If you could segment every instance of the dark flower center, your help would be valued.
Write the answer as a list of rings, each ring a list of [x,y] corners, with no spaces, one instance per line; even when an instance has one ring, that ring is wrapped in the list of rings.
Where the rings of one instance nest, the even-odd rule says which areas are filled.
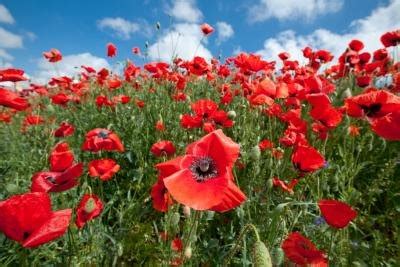
[[[364,105],[360,106],[368,117],[372,117],[378,113],[381,109],[382,105],[378,103],[368,106]]]
[[[104,131],[100,131],[98,134],[98,137],[105,139],[108,138],[108,134],[109,136],[108,132]]]
[[[46,180],[55,185],[56,183],[56,181],[54,177],[52,176],[48,176],[47,175]]]
[[[195,159],[190,167],[190,169],[193,175],[195,180],[198,182],[202,182],[213,178],[217,176],[218,174],[217,168],[215,163],[213,159],[209,157],[200,157],[196,159]]]

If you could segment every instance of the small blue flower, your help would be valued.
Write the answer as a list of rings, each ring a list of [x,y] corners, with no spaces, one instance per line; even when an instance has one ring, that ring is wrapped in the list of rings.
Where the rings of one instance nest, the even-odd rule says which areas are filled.
[[[375,82],[375,87],[379,88],[380,89],[387,87],[389,87],[393,82],[393,78],[391,74],[390,74],[383,76],[376,79]]]
[[[319,226],[326,223],[325,219],[324,218],[320,216],[320,217],[315,218],[314,223],[314,225]]]

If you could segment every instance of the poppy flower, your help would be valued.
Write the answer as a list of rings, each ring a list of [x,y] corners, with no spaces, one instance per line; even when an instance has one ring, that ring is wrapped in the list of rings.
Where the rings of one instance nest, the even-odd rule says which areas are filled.
[[[124,152],[124,147],[121,141],[117,135],[108,129],[97,128],[87,132],[85,140],[82,146],[82,150],[87,151],[97,152],[101,150],[110,151]]]
[[[162,140],[152,145],[151,149],[150,150],[153,154],[154,155],[158,157],[165,155],[168,156],[172,155],[175,153],[176,149],[174,145],[171,141],[166,140]]]
[[[352,209],[349,205],[343,202],[336,200],[321,200],[317,203],[320,209],[323,217],[327,223],[331,226],[335,228],[343,228],[347,226],[350,222],[356,218],[357,212]]]
[[[159,132],[165,131],[166,128],[162,120],[158,120],[155,125],[155,128],[157,131],[161,131]]]
[[[116,56],[117,51],[117,47],[112,43],[108,43],[107,46],[107,55],[108,57],[112,57]]]
[[[180,122],[182,127],[188,129],[195,128],[199,128],[203,125],[203,130],[208,133],[214,130],[216,125],[219,125],[223,127],[229,128],[233,126],[234,122],[228,118],[227,113],[223,110],[218,110],[218,105],[214,101],[207,99],[201,99],[191,104],[191,108],[195,115],[184,114],[181,118]]]
[[[50,62],[57,62],[61,60],[62,60],[62,55],[60,51],[54,48],[47,52],[43,52],[43,56]]]
[[[114,174],[118,172],[120,168],[120,164],[119,166],[113,159],[98,159],[100,160],[95,160],[91,161],[88,165],[89,175],[92,177],[99,177],[101,180],[106,181],[111,179]]]
[[[20,69],[8,68],[10,69],[6,69],[0,70],[0,82],[10,81],[11,82],[16,82],[28,80],[25,76],[24,78],[24,70]]]
[[[183,243],[181,239],[177,237],[178,238],[174,238],[171,242],[171,248],[173,251],[177,251],[178,252],[182,251],[183,247]]]
[[[73,134],[75,130],[74,126],[70,124],[67,122],[62,122],[59,127],[55,130],[54,135],[56,137],[65,137],[73,135]]]
[[[0,122],[9,123],[11,122],[12,115],[10,113],[4,112],[0,112]]]
[[[0,87],[0,106],[4,106],[10,108],[20,111],[22,111],[26,109],[30,106],[27,100],[21,97],[16,93],[4,88]]]
[[[271,140],[265,139],[261,141],[260,142],[258,145],[261,151],[266,151],[264,150],[272,149],[274,146],[273,142],[269,141]]]
[[[278,187],[279,187],[283,190],[291,194],[295,193],[294,192],[293,190],[295,186],[296,186],[299,181],[298,179],[292,179],[289,184],[285,182],[276,177],[274,177],[273,180],[273,186]]]
[[[295,147],[291,158],[292,162],[296,168],[302,172],[312,172],[317,170],[323,167],[325,163],[325,160],[323,156],[314,148],[308,145],[297,145]]]
[[[232,172],[232,168],[239,155],[239,145],[235,143],[220,130],[216,130],[208,134],[199,140],[189,145],[186,150],[186,154],[182,159],[179,165],[179,170],[168,176],[163,179],[164,184],[174,199],[182,204],[197,210],[214,210],[222,212],[227,211],[236,207],[245,201],[246,197],[235,184]],[[158,164],[155,168],[159,168]]]
[[[132,49],[132,53],[138,55],[140,54],[140,48],[138,47],[133,47]]]
[[[330,101],[327,95],[322,93],[314,94],[307,95],[307,101],[313,106],[310,112],[310,116],[315,120],[317,120],[321,123],[326,127],[330,129],[334,128],[338,126],[342,120],[342,114],[339,110],[332,106]]]
[[[208,35],[212,33],[214,30],[214,28],[208,24],[206,23],[205,23],[201,25],[201,31],[202,31],[204,35]]]
[[[96,218],[100,215],[103,209],[103,205],[102,201],[95,195],[93,194],[85,194],[81,200],[77,208],[76,213],[76,218],[75,223],[79,229],[83,228],[84,226],[87,222]]]
[[[359,95],[349,98],[345,99],[345,108],[348,115],[352,117],[360,117],[365,116],[369,118],[378,118],[386,115],[389,113],[394,112],[400,109],[400,97],[396,95],[385,90],[370,90]]]
[[[354,125],[349,125],[348,130],[349,135],[355,137],[355,136],[359,136],[360,134],[360,128]]]
[[[395,141],[400,141],[400,111],[390,113],[382,117],[376,119],[372,119],[370,123],[371,125],[371,129],[378,135],[385,139]]]
[[[105,96],[101,95],[99,96],[97,96],[95,102],[96,102],[96,106],[99,108],[104,107],[102,106],[107,106],[112,107],[116,104]]]
[[[281,246],[287,258],[294,263],[303,266],[313,265],[318,263],[320,267],[324,266],[328,266],[328,262],[324,253],[316,248],[314,244],[308,239],[299,233],[297,232],[291,232],[288,236],[283,242]]]
[[[35,125],[39,125],[44,123],[46,121],[39,115],[28,115],[24,118],[23,122],[23,126],[25,127]]]
[[[51,153],[49,158],[50,166],[50,170],[53,172],[62,172],[71,166],[74,160],[74,156],[67,143],[65,142],[61,142],[54,147]]]
[[[354,51],[358,52],[362,50],[364,47],[364,45],[360,40],[354,39],[349,43],[349,48],[353,50]]]
[[[54,240],[62,236],[67,231],[72,213],[71,209],[68,209],[56,211],[51,211],[51,201],[49,196],[45,193],[35,192],[37,193],[28,193],[13,196],[6,200],[0,202],[0,231],[4,233],[7,237],[20,243],[23,247],[30,248],[36,247]]]
[[[64,106],[72,99],[69,96],[63,93],[59,93],[51,97],[52,103],[58,105]]]
[[[72,165],[68,168],[62,172],[53,172],[49,171],[39,172],[33,175],[32,180],[31,188],[31,192],[60,192],[68,190],[78,185],[79,181],[79,177],[82,175],[83,169],[83,163],[79,163]]]
[[[396,45],[400,44],[400,29],[395,31],[390,32],[386,32],[386,33],[382,35],[380,39],[382,43],[385,47],[398,46]]]

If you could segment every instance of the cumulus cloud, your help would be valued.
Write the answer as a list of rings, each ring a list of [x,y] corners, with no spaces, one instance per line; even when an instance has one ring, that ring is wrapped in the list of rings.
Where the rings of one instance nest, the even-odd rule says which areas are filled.
[[[167,8],[167,12],[166,13],[179,21],[187,22],[192,23],[199,22],[203,17],[203,15],[201,11],[197,8],[195,0],[173,0],[172,2],[172,6]]]
[[[225,22],[218,22],[216,23],[217,41],[216,39],[217,44],[220,44],[225,41],[229,39],[234,35],[234,31],[232,26],[229,24]]]
[[[288,30],[280,33],[276,36],[265,40],[263,49],[256,52],[269,60],[277,60],[277,54],[281,52],[286,51],[291,54],[293,59],[302,60],[302,54],[301,50],[306,46],[310,46],[316,49],[326,49],[330,51],[337,57],[344,51],[348,43],[353,39],[358,39],[364,42],[366,51],[371,51],[383,47],[379,40],[381,35],[387,31],[391,31],[400,28],[400,0],[393,0],[386,6],[379,7],[372,11],[370,15],[364,18],[353,21],[346,32],[342,34],[335,33],[326,29],[318,29],[307,35],[297,35],[293,30]]]
[[[205,46],[206,39],[202,39],[203,34],[200,29],[199,25],[190,23],[181,23],[174,25],[164,33],[157,41],[157,42],[149,47],[148,51],[150,59],[155,60],[160,59],[164,61],[170,62],[174,56],[176,56],[186,60],[192,59],[195,55],[204,57],[206,59],[212,59],[212,54]]]
[[[13,17],[9,11],[4,5],[0,4],[0,22],[3,23],[11,24],[15,23],[15,21]]]
[[[248,9],[248,20],[251,22],[259,22],[264,21],[271,18],[275,18],[279,20],[292,20],[301,18],[304,19],[311,20],[320,15],[337,12],[342,8],[343,4],[343,0],[301,0],[303,1],[295,0],[260,0],[257,4],[253,6]]]
[[[100,19],[97,23],[98,28],[102,30],[110,30],[115,36],[124,40],[130,39],[133,34],[139,32],[147,36],[151,34],[150,28],[146,21],[143,20],[139,22],[135,22],[129,21],[120,17],[111,18],[111,17]]]
[[[102,68],[110,68],[110,66],[106,59],[98,57],[86,52],[87,53],[64,55],[62,61],[55,63],[57,64],[51,63],[42,58],[38,62],[37,67],[37,71],[33,73],[31,78],[33,82],[40,83],[47,83],[50,78],[56,76],[73,76],[78,74],[82,70],[80,65],[85,65],[90,66],[98,70]]]
[[[22,48],[23,46],[23,39],[21,36],[10,32],[1,27],[0,28],[0,48]]]

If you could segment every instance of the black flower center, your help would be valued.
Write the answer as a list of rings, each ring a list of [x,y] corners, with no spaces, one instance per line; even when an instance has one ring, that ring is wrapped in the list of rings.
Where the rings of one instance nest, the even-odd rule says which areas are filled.
[[[378,103],[368,106],[364,105],[360,106],[368,117],[372,117],[376,115],[381,109],[382,105]]]
[[[196,159],[195,159],[190,167],[190,169],[193,175],[194,179],[198,182],[202,182],[213,178],[217,176],[218,174],[217,168],[215,163],[213,159],[210,157],[200,157]]]
[[[105,139],[108,138],[108,134],[109,136],[108,132],[104,131],[100,131],[98,134],[98,137]]]
[[[56,183],[55,177],[51,176],[47,176],[46,179],[46,180],[55,185]]]

